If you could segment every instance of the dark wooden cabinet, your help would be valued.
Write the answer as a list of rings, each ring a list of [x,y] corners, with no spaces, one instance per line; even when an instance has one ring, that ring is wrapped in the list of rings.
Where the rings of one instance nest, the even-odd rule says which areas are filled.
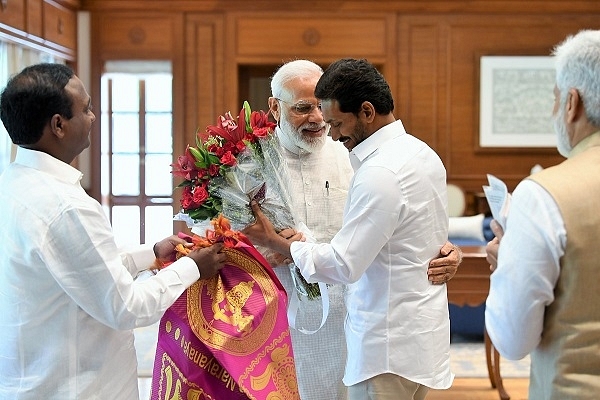
[[[77,44],[77,12],[81,4],[76,0],[0,0],[0,35],[3,39],[15,42],[28,47],[45,51],[72,62],[76,60]]]

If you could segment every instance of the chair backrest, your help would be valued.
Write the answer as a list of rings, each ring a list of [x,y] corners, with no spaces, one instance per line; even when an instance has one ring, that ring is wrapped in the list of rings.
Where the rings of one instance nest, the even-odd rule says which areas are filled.
[[[462,188],[457,185],[453,184],[447,184],[448,209],[448,213],[449,217],[459,217],[464,215],[466,204],[465,194]]]

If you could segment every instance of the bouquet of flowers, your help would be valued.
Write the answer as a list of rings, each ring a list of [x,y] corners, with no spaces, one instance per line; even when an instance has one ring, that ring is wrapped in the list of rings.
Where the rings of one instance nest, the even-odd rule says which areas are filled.
[[[221,214],[229,220],[233,230],[241,230],[255,220],[249,205],[251,200],[257,200],[265,214],[278,231],[295,225],[294,214],[290,208],[292,204],[286,182],[287,176],[287,169],[278,140],[274,132],[275,124],[268,120],[268,114],[262,111],[252,111],[248,102],[244,102],[243,107],[236,119],[229,112],[218,117],[217,125],[208,126],[204,132],[196,131],[196,147],[188,146],[184,155],[179,156],[176,163],[172,164],[172,174],[184,179],[177,187],[183,189],[181,200],[181,210],[174,219],[185,221],[194,233],[201,235],[211,226],[209,221]],[[308,284],[294,265],[292,271],[296,286],[301,294],[314,298],[320,295],[318,284]]]
[[[242,229],[253,221],[254,217],[248,205],[251,200],[257,200],[277,230],[294,226],[294,217],[289,207],[290,201],[284,179],[285,175],[285,161],[281,156],[277,139],[274,133],[275,124],[268,120],[268,115],[262,111],[251,111],[249,103],[245,102],[236,120],[229,112],[219,117],[217,125],[208,126],[205,132],[196,131],[196,147],[188,146],[185,153],[172,166],[174,175],[185,179],[177,186],[183,189],[181,200],[182,209],[175,219],[185,221],[190,228],[202,228],[210,226],[210,221],[222,212],[230,221],[234,229]]]

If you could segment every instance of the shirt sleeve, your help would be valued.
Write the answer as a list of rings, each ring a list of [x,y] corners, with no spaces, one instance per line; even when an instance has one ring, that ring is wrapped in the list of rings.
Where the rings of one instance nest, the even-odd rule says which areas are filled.
[[[329,244],[318,244],[302,242],[293,242],[291,248],[292,258],[308,282],[319,282],[349,284],[357,281],[387,243],[392,235],[400,217],[400,212],[405,201],[398,186],[394,184],[396,176],[392,171],[381,167],[362,168],[355,176],[342,227]]]
[[[554,301],[554,288],[558,279],[560,270],[560,259],[563,255],[566,247],[566,232],[563,220],[557,205],[548,192],[534,181],[526,180],[518,185],[512,196],[506,229],[499,248],[497,269],[492,273],[490,280],[490,291],[486,303],[485,320],[486,328],[492,342],[501,355],[509,359],[521,359],[531,352],[539,343],[543,328],[545,308]]]
[[[153,249],[153,245],[147,244],[142,245],[134,246],[129,246],[125,248],[118,248],[123,264],[129,271],[134,278],[141,272],[146,270],[154,264],[155,256]]]
[[[146,326],[158,321],[164,312],[184,291],[199,278],[199,272],[193,260],[188,257],[184,257],[155,275],[140,281],[135,281],[132,272],[149,268],[152,264],[140,265],[147,260],[153,260],[153,253],[151,247],[141,247],[136,254],[122,255],[117,248],[111,228],[101,210],[94,206],[79,206],[65,210],[49,227],[42,246],[45,263],[56,281],[77,304],[92,317],[105,324],[116,329],[131,329],[138,326]]]

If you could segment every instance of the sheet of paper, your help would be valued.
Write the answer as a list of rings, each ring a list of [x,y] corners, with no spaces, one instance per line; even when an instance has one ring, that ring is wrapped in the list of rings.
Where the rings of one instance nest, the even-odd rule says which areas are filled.
[[[508,192],[506,184],[503,181],[492,175],[488,174],[487,176],[489,186],[483,186],[484,192],[494,219],[499,223],[505,231],[506,226],[506,220],[510,204],[511,195]]]

